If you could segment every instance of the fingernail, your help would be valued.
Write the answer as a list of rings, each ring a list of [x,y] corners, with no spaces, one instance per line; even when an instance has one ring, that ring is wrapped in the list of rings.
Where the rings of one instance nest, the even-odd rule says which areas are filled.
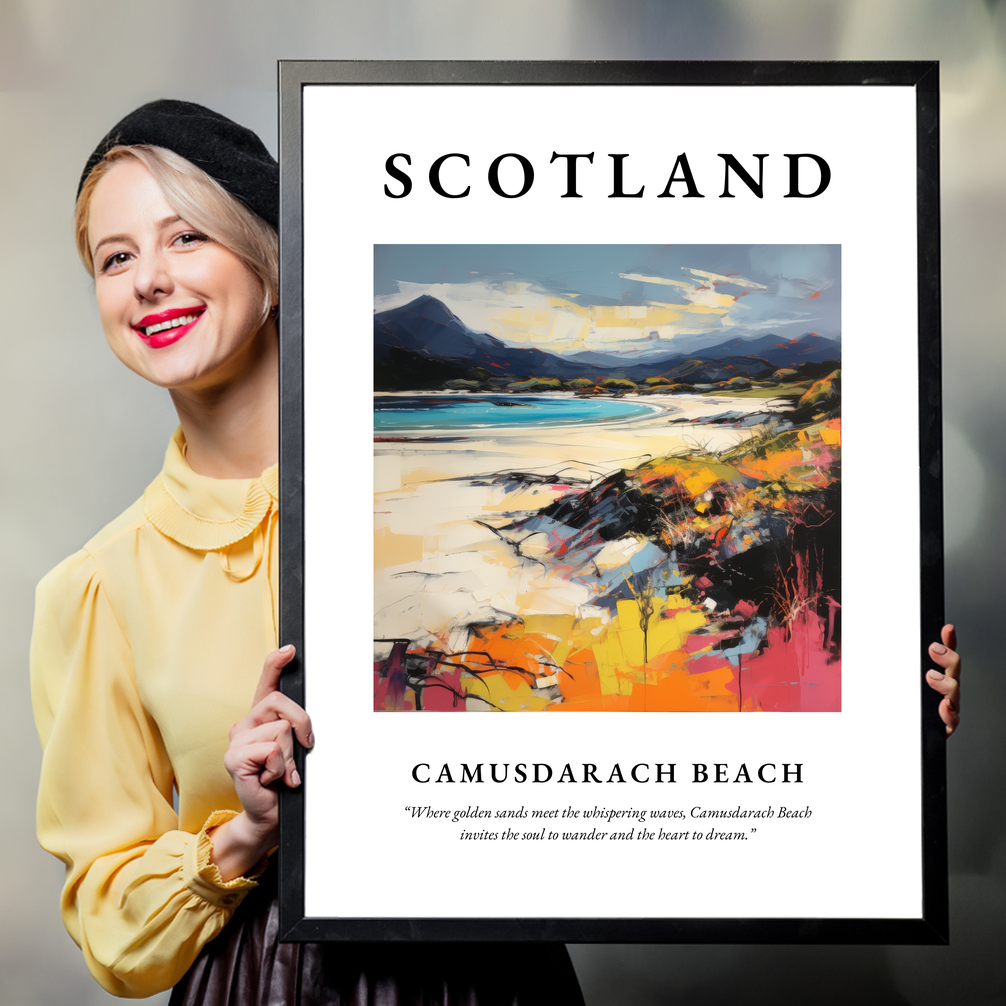
[[[306,741],[306,747],[313,747],[315,744],[315,737],[312,731],[311,733],[308,734]]]
[[[947,651],[947,647],[940,643],[933,643],[930,648],[932,652],[939,654],[945,654]]]
[[[285,655],[292,652],[294,648],[292,644],[287,644],[281,648],[279,652]]]
[[[932,669],[928,671],[928,676],[935,680],[942,680],[945,676],[944,674],[938,671]]]
[[[301,784],[301,779],[298,771],[294,769],[291,776],[292,783],[294,787],[299,787]]]

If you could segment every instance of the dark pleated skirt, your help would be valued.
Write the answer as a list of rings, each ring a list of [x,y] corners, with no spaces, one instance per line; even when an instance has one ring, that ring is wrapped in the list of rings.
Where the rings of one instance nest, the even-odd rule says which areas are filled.
[[[169,1006],[583,1006],[583,998],[568,953],[561,943],[345,943],[315,944],[278,943],[278,913],[273,869],[269,870],[260,887],[250,893],[219,936],[205,946],[188,973],[172,992]]]

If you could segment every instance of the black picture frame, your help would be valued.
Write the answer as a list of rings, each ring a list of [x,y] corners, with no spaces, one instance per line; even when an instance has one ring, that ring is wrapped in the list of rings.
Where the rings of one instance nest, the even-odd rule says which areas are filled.
[[[940,944],[948,941],[948,903],[944,727],[937,716],[938,696],[924,684],[928,642],[938,639],[944,610],[940,345],[939,68],[936,62],[525,62],[280,61],[279,72],[281,199],[280,219],[281,447],[281,560],[280,641],[298,646],[298,656],[283,675],[282,690],[311,711],[309,679],[310,653],[304,647],[304,568],[304,497],[302,121],[302,97],[305,86],[386,85],[449,88],[456,85],[548,85],[769,86],[911,87],[915,91],[917,180],[920,542],[918,556],[921,572],[921,638],[917,640],[922,719],[919,752],[922,775],[922,815],[918,832],[923,864],[923,902],[919,918],[320,918],[305,915],[305,806],[311,798],[311,762],[300,749],[296,757],[304,784],[299,790],[282,790],[279,865],[281,933],[286,941],[532,941],[676,943]]]

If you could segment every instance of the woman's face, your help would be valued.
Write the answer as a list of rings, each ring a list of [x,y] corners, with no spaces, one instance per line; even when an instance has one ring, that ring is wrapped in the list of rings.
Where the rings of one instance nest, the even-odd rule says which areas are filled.
[[[260,331],[263,290],[258,278],[237,255],[191,227],[172,210],[155,179],[144,165],[129,157],[113,164],[95,186],[89,210],[88,239],[94,263],[97,301],[105,335],[112,350],[127,367],[153,383],[167,388],[200,392],[238,379],[255,356],[255,337]]]

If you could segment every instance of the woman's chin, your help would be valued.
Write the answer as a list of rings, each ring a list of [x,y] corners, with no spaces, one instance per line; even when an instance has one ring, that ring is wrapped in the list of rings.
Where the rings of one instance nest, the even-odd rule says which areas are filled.
[[[188,388],[197,388],[208,383],[213,384],[211,374],[216,368],[194,360],[184,358],[179,353],[177,358],[166,358],[154,360],[146,359],[123,361],[136,374],[156,386],[169,390],[184,390]]]
[[[209,338],[195,338],[195,332],[163,347],[109,339],[110,346],[117,357],[133,372],[153,384],[171,391],[218,394],[223,387],[240,382],[268,354],[262,347],[267,345],[275,349],[275,325],[268,324],[232,340]]]

